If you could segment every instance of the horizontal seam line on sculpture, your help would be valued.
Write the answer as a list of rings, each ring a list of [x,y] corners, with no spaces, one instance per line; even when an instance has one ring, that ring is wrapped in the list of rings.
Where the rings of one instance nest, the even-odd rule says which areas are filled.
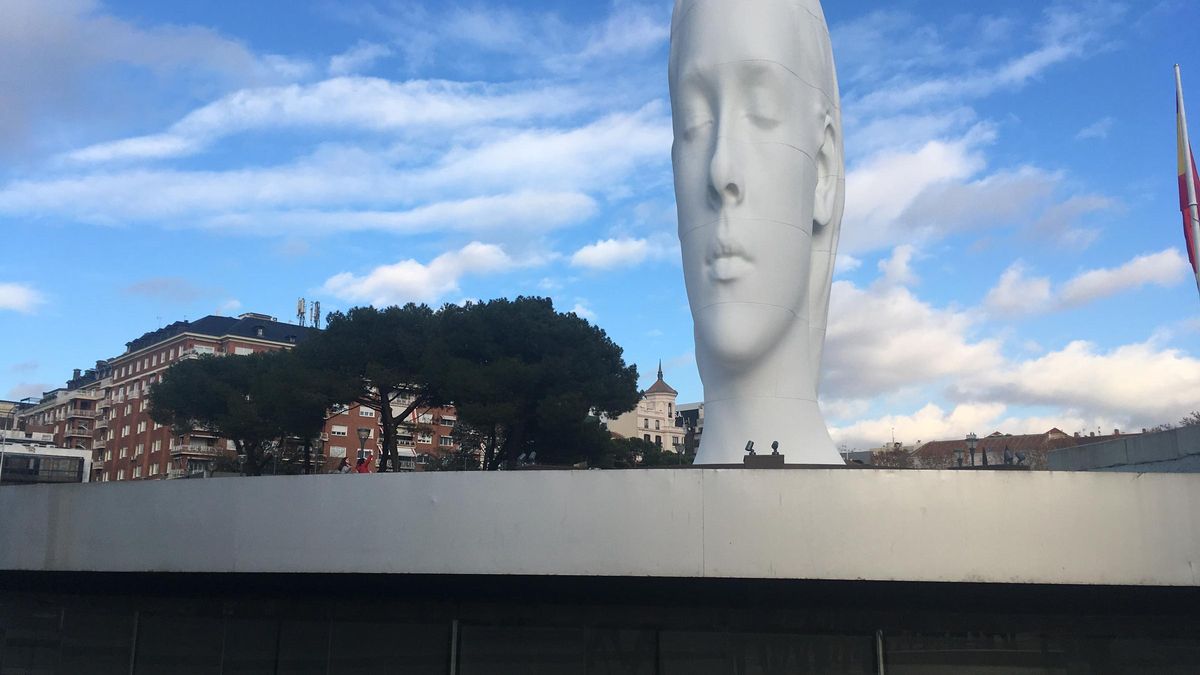
[[[821,94],[833,110],[840,112],[840,101],[836,100],[825,91],[822,87],[809,81],[789,67],[780,62],[769,59],[737,59],[739,60],[723,61],[712,64],[714,67],[740,63],[769,63],[777,65],[791,75],[796,78],[799,82]]]
[[[701,310],[722,305],[735,304],[750,305],[766,307],[778,309],[790,314],[796,318],[800,318],[800,315],[794,310],[779,306],[766,303],[762,303],[746,301],[723,301],[707,304],[699,308]]]
[[[794,224],[778,220],[763,218],[734,218],[730,221],[772,223],[789,227],[796,229],[807,236],[811,239],[813,235],[809,230]],[[697,230],[719,224],[721,222],[718,220],[709,221],[693,227],[688,228],[679,232],[680,238]]]

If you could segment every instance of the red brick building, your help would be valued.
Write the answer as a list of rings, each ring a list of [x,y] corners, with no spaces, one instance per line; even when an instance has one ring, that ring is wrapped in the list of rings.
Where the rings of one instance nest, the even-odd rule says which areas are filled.
[[[211,472],[221,459],[234,460],[237,454],[232,442],[199,428],[181,437],[149,418],[148,391],[174,363],[207,355],[244,355],[293,347],[315,333],[317,329],[279,322],[264,314],[248,313],[235,317],[209,316],[193,321],[179,321],[128,342],[124,353],[82,373],[77,369],[66,387],[46,392],[40,402],[17,413],[24,428],[52,433],[57,446],[94,451],[92,481],[175,478]],[[320,441],[313,449],[313,465],[316,470],[333,471],[344,457],[353,465],[359,456],[378,458],[380,432],[376,411],[353,404],[330,411]],[[415,410],[399,438],[402,468],[419,469],[429,457],[458,449],[451,435],[456,418],[453,407]],[[392,410],[398,416],[410,402],[398,400]],[[367,430],[368,437],[360,454],[359,427]]]

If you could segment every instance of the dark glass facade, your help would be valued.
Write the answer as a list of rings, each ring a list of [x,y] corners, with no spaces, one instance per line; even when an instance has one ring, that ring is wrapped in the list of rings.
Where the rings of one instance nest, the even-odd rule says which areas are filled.
[[[210,675],[262,673],[472,675],[708,675],[869,674],[1200,673],[1200,634],[1195,589],[1102,589],[946,584],[896,584],[568,578],[261,575],[25,575],[0,573],[0,675],[110,673]]]
[[[0,471],[0,484],[9,485],[44,483],[78,483],[83,481],[84,460],[76,457],[60,457],[19,453],[4,453],[2,461],[3,467]]]

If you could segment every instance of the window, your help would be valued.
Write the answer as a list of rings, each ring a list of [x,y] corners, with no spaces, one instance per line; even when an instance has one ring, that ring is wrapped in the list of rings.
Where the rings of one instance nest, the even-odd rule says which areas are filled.
[[[203,345],[196,345],[192,348],[194,352],[199,355],[211,355],[215,354],[215,349],[213,346]]]
[[[453,427],[456,423],[456,416],[443,416],[441,419],[441,424],[444,426],[448,426]]]
[[[333,436],[337,436],[344,437],[348,436],[348,428],[343,425],[332,425],[330,433]]]
[[[357,459],[361,460],[365,460],[371,457],[372,451],[368,449],[362,448],[356,451]]]
[[[155,440],[151,446],[151,452],[157,452],[161,450],[161,440]]]
[[[444,447],[451,447],[454,445],[454,441],[452,437],[446,436],[441,436],[439,439],[439,446]]]
[[[646,442],[650,442],[650,436],[649,434],[645,434],[644,433],[643,438]]]
[[[667,404],[668,418],[673,417],[673,404],[669,403]]]
[[[137,428],[137,433],[144,433],[146,430],[146,422],[143,420],[138,423]]]
[[[159,471],[159,468],[157,464],[153,464],[152,466],[151,464],[149,471],[149,475],[152,476],[157,475]]]
[[[424,413],[419,415],[418,419],[418,423],[423,424],[431,424],[433,421],[433,417],[431,413]]]
[[[654,422],[654,427],[656,431],[660,429],[660,425],[661,421],[656,419]]]
[[[142,466],[135,466],[133,469],[133,478],[140,478],[142,474]]]
[[[123,425],[121,433],[121,437],[123,438],[128,436],[130,432],[130,428],[129,425]]]
[[[158,357],[159,356],[155,355],[152,357],[151,364],[153,366],[157,366],[158,361]]]
[[[254,350],[250,348],[240,347],[235,347],[235,355],[244,356],[253,354]]]
[[[126,446],[122,446],[119,450],[119,457],[122,458],[126,458],[127,456],[127,448]]]
[[[433,440],[432,434],[428,433],[418,433],[417,436],[417,442],[421,444],[432,444]]]
[[[124,480],[125,478],[125,469],[123,468],[118,470],[117,475],[117,480]]]
[[[173,360],[175,356],[175,352],[174,348],[173,348],[169,350],[168,354],[168,358]]]
[[[643,419],[643,428],[645,429],[649,429],[649,419]]]
[[[397,441],[398,445],[410,446],[414,444],[414,437],[410,432],[403,430],[399,430],[397,436]]]
[[[366,407],[359,407],[359,413],[360,417],[372,418],[376,416],[376,411],[370,408]]]
[[[148,400],[144,399],[141,403],[140,405],[139,412],[145,412],[147,406]]]
[[[132,405],[127,403],[124,409],[124,415],[130,415],[132,411]]]
[[[346,448],[342,446],[331,446],[329,449],[329,456],[332,458],[346,458]]]
[[[104,453],[104,461],[111,461],[112,457],[112,451],[111,449],[107,449]]]
[[[174,438],[173,436],[168,438],[168,449],[172,449],[174,446]]]
[[[662,438],[660,435],[656,435],[655,438],[655,444],[660,447],[662,446]]]
[[[135,457],[139,456],[143,454],[144,448],[144,444],[140,443],[135,446]]]

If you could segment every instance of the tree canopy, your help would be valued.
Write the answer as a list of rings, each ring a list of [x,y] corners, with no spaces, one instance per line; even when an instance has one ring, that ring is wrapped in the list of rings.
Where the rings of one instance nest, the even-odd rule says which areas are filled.
[[[476,428],[490,430],[484,456],[484,469],[516,466],[519,457],[536,451],[539,462],[574,463],[600,451],[597,427],[588,425],[588,415],[601,413],[614,416],[634,409],[639,398],[636,367],[624,364],[621,350],[604,331],[572,313],[557,313],[549,298],[519,297],[515,300],[501,299],[461,306],[447,305],[440,312],[439,337],[433,358],[441,381],[463,420]]]
[[[150,393],[150,415],[155,422],[170,426],[180,435],[203,429],[233,441],[240,455],[244,457],[242,468],[245,475],[260,475],[269,459],[267,450],[280,448],[288,438],[310,438],[318,434],[323,425],[326,411],[335,401],[290,352],[281,351],[243,356],[206,356],[178,363],[166,370],[162,381],[152,387]]]
[[[297,348],[296,353],[310,371],[319,373],[320,387],[342,403],[356,402],[377,412],[380,425],[382,454],[377,471],[395,469],[398,459],[398,431],[414,411],[443,405],[446,401],[433,352],[438,316],[429,306],[410,304],[401,307],[391,306],[386,308],[358,307],[328,315],[326,329]]]

